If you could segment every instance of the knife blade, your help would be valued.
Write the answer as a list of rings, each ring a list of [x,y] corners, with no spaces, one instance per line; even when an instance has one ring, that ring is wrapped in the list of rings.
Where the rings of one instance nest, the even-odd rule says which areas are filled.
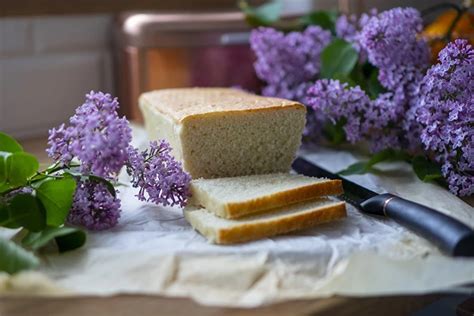
[[[474,230],[460,221],[438,211],[423,205],[410,201],[389,193],[379,194],[360,185],[337,175],[322,168],[312,163],[301,157],[297,157],[293,163],[292,167],[297,172],[309,176],[341,180],[343,185],[344,193],[340,198],[353,205],[359,210],[367,214],[384,216],[392,219],[401,225],[411,230],[435,244],[442,251],[448,255],[455,256],[464,256],[469,257],[474,256]]]

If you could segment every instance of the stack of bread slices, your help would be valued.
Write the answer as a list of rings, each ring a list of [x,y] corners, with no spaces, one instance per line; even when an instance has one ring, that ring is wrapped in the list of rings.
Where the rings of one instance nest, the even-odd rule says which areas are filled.
[[[188,222],[211,242],[221,244],[239,243],[313,227],[320,223],[340,219],[346,216],[345,203],[330,196],[342,194],[342,183],[338,180],[319,179],[290,173],[291,164],[300,145],[306,111],[302,104],[288,100],[257,96],[240,90],[220,88],[184,88],[153,91],[140,96],[140,106],[145,119],[145,125],[151,139],[165,139],[171,144],[174,156],[181,161],[185,170],[192,175],[191,197],[184,213]]]

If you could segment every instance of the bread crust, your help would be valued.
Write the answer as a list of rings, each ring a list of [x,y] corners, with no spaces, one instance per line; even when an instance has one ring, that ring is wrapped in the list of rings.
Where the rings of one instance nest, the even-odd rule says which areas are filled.
[[[311,200],[323,196],[338,195],[343,193],[342,180],[327,180],[279,192],[255,199],[244,201],[246,202],[234,202],[223,204],[209,196],[206,192],[194,187],[191,184],[191,190],[193,195],[192,200],[192,204],[196,205],[200,205],[219,216],[230,219],[235,219],[281,207]]]
[[[292,232],[293,231],[311,228],[319,224],[344,218],[347,216],[345,202],[335,202],[324,206],[317,206],[312,209],[284,216],[278,216],[278,213],[271,217],[263,220],[245,223],[240,223],[234,226],[222,228],[216,228],[197,218],[192,216],[193,211],[185,211],[184,214],[187,221],[192,225],[195,230],[199,232],[207,238],[209,242],[219,244],[229,244],[240,243]]]
[[[251,200],[244,202],[230,203],[225,206],[225,217],[233,219],[242,217],[251,214],[253,214],[272,209],[301,202],[308,201],[322,196],[339,195],[343,193],[342,180],[329,180],[327,181],[319,182],[301,187],[272,194],[264,197]]]
[[[141,95],[139,101],[140,107],[148,107],[153,111],[157,111],[171,118],[176,122],[182,123],[200,116],[212,116],[221,113],[237,115],[257,111],[292,109],[298,110],[306,112],[306,107],[299,102],[277,98],[259,96],[241,90],[229,88],[177,88],[175,89],[165,89],[148,92]]]
[[[288,233],[293,231],[307,229],[319,224],[347,217],[345,202],[339,202],[322,208],[320,207],[310,211],[295,215],[274,220],[256,223],[250,223],[235,227],[220,229],[216,232],[215,243],[220,244],[227,244],[240,243],[272,236]]]

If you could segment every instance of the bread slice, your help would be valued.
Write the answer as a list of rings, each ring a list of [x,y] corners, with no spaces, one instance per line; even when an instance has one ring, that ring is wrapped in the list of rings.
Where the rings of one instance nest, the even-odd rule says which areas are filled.
[[[198,179],[192,180],[190,188],[192,196],[189,202],[192,205],[201,206],[221,217],[228,218],[237,218],[262,211],[276,208],[329,195],[338,195],[343,193],[342,182],[339,180],[333,180],[310,177],[296,174],[284,173],[257,175],[211,179]]]
[[[174,156],[183,163],[184,169],[190,173],[193,178],[211,178],[282,172],[288,172],[301,142],[301,137],[305,123],[306,108],[300,103],[283,99],[258,96],[237,89],[217,88],[181,88],[153,91],[142,94],[138,101],[145,120],[145,126],[151,139],[166,139],[172,146]]]
[[[185,217],[192,227],[206,237],[210,242],[220,244],[228,244],[244,242],[313,227],[318,224],[346,217],[345,203],[327,198],[322,198],[308,202],[305,202],[281,208],[271,212],[251,216],[239,219],[226,219],[219,217],[207,210],[199,207],[187,206],[184,210]]]

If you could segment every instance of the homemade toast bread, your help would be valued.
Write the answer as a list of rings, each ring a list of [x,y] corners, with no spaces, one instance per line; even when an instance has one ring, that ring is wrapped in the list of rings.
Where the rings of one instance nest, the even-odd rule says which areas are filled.
[[[189,201],[189,204],[202,207],[212,212],[221,217],[228,218],[239,218],[251,214],[317,198],[322,196],[342,194],[343,190],[341,180],[336,180],[322,179],[295,174],[285,173],[275,173],[277,174],[254,175],[237,177],[233,177],[210,179],[198,179],[192,180],[190,188],[192,196]]]
[[[139,105],[143,113],[146,128],[151,140],[165,139],[173,146],[172,154],[183,163],[183,167],[194,178],[211,178],[283,172],[288,172],[301,142],[306,112],[305,106],[297,102],[283,99],[258,96],[241,90],[225,88],[181,88],[152,91],[142,94],[139,100]]]
[[[210,243],[225,244],[239,243],[254,240],[304,229],[310,228],[322,223],[339,219],[346,217],[346,210],[344,202],[336,201],[326,198],[321,198],[309,202],[305,202],[284,207],[268,212],[246,217],[239,219],[227,219],[219,217],[206,209],[192,206],[187,206],[184,210],[184,214],[186,219],[192,226],[196,230],[206,237]]]

